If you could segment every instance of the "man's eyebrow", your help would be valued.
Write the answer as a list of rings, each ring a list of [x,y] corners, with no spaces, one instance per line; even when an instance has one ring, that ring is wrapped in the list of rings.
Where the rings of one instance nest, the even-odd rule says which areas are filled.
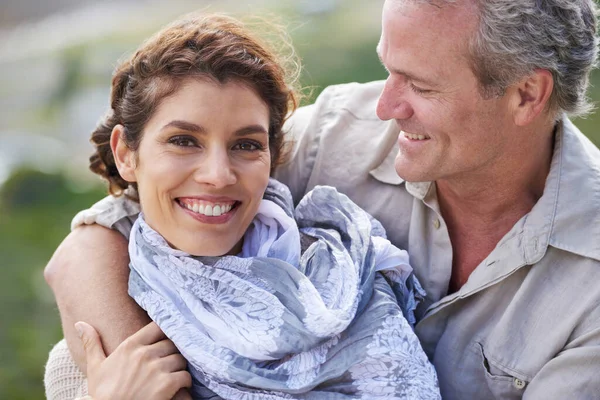
[[[180,120],[173,120],[163,126],[161,130],[165,130],[170,128],[174,128],[192,133],[206,133],[207,131],[205,128],[197,124],[191,122]],[[249,125],[236,130],[234,134],[237,136],[243,136],[251,134],[268,134],[268,132],[263,126],[256,124],[252,125]]]
[[[403,76],[414,82],[421,83],[425,84],[429,86],[435,86],[436,84],[435,82],[429,79],[422,77],[420,77],[402,70],[392,68],[388,68],[383,62],[380,52],[379,46],[377,46],[376,51],[378,57],[381,64],[388,73],[390,73]]]

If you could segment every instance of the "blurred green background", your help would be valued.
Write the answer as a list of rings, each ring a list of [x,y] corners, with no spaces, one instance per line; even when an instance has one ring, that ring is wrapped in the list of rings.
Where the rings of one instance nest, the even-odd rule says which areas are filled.
[[[0,399],[44,399],[42,380],[44,364],[49,350],[62,336],[58,314],[52,294],[44,282],[42,271],[53,251],[68,232],[70,220],[74,214],[104,196],[104,186],[87,169],[87,159],[92,149],[88,142],[89,134],[107,107],[111,72],[118,59],[134,50],[141,40],[178,15],[207,5],[209,11],[227,11],[238,15],[276,13],[285,21],[303,65],[302,85],[312,87],[312,99],[327,85],[353,81],[364,82],[384,78],[385,74],[374,52],[379,33],[379,18],[382,0],[248,1],[221,1],[212,6],[204,2],[183,2],[62,0],[53,5],[28,0],[3,5],[3,14],[0,18],[0,350]],[[575,122],[596,144],[600,144],[600,114]],[[600,99],[600,73],[593,74],[592,99]]]

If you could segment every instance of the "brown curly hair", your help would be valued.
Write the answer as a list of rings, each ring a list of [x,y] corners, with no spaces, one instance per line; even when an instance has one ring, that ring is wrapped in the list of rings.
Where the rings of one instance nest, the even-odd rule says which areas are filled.
[[[92,134],[90,139],[96,150],[90,158],[90,169],[108,182],[108,190],[111,195],[120,196],[130,187],[137,191],[136,184],[125,181],[119,174],[110,145],[111,132],[117,124],[124,125],[124,141],[134,152],[138,149],[145,126],[163,99],[175,93],[185,79],[192,77],[209,77],[221,83],[233,80],[240,81],[252,87],[269,107],[269,144],[271,155],[271,170],[285,160],[283,125],[286,119],[297,107],[297,95],[294,89],[299,64],[288,41],[282,30],[278,31],[278,41],[289,49],[286,59],[252,33],[249,27],[231,17],[215,14],[192,14],[175,21],[146,41],[130,58],[118,65],[113,74],[109,110]],[[127,190],[128,197],[137,200],[135,195]],[[295,73],[286,73],[291,67],[295,67]]]

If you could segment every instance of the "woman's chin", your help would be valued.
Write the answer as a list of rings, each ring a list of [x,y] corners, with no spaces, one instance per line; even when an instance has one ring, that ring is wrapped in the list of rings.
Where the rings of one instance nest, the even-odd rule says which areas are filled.
[[[229,255],[236,255],[240,253],[242,249],[242,240],[233,244],[225,244],[221,241],[220,243],[214,243],[202,245],[200,246],[196,244],[189,244],[178,246],[174,243],[171,243],[171,246],[176,249],[186,252],[192,256],[203,257],[217,257]]]

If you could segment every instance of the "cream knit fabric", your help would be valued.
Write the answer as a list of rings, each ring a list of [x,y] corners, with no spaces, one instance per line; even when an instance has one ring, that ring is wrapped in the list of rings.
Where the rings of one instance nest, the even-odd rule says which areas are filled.
[[[84,374],[80,370],[73,359],[68,348],[65,340],[63,339],[54,346],[49,355],[49,358],[45,368],[44,383],[47,400],[73,400],[87,395],[87,380]]]

